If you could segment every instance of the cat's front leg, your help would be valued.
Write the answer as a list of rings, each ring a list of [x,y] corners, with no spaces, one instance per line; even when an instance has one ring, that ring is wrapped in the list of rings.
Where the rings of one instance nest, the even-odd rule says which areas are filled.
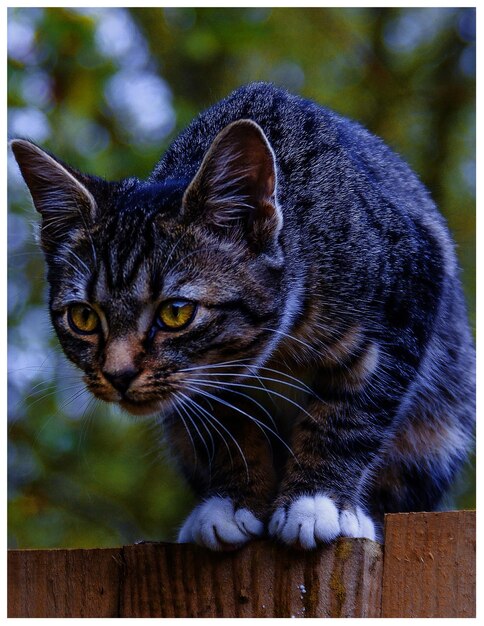
[[[296,425],[292,443],[294,456],[290,457],[269,524],[269,534],[287,544],[309,549],[333,540],[339,536],[352,537],[364,537],[374,540],[379,537],[379,529],[367,509],[363,494],[363,479],[381,446],[382,431],[375,424],[377,417],[359,408],[345,404],[328,404],[317,401],[312,404]]]
[[[178,537],[178,543],[195,543],[216,551],[237,549],[249,541],[263,535],[269,511],[270,501],[274,496],[276,481],[269,444],[259,429],[247,419],[227,418],[217,415],[217,430],[212,430],[207,446],[192,446],[192,442],[187,440],[187,431],[179,423],[171,432],[171,440],[177,447],[182,457],[184,473],[201,500],[182,524]]]

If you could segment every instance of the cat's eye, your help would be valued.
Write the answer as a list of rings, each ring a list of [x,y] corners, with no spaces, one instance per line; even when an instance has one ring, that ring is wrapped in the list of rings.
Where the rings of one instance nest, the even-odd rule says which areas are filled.
[[[92,334],[98,331],[100,322],[98,315],[92,308],[84,304],[77,304],[69,306],[68,313],[67,317],[71,329],[80,334]]]
[[[174,299],[172,300],[167,300],[160,305],[157,315],[157,324],[164,330],[180,330],[188,326],[194,318],[197,307],[196,303],[187,300],[179,299]]]

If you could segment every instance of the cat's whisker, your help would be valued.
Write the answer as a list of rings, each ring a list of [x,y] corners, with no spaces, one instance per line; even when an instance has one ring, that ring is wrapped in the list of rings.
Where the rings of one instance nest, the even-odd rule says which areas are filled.
[[[59,406],[58,412],[62,411],[73,402],[84,394],[88,394],[88,390],[85,388],[81,388],[78,392],[74,393],[73,396],[64,402]]]
[[[186,372],[200,370],[217,368],[223,366],[228,366],[233,365],[235,366],[241,363],[240,367],[245,362],[249,361],[249,359],[239,359],[237,360],[205,365],[195,366],[178,370],[180,372]]]
[[[209,456],[210,472],[211,474],[211,462],[213,461],[215,454],[215,444],[212,433],[208,427],[199,411],[198,411],[196,405],[195,407],[188,396],[183,400],[179,398],[179,400],[182,404],[186,402],[188,406],[187,408],[191,410],[193,417],[197,417],[200,419],[200,423],[204,428],[207,433],[210,440],[211,448],[211,452]]]
[[[75,384],[60,388],[57,387],[48,393],[43,393],[42,396],[31,402],[28,402],[30,398],[38,394],[33,393],[29,394],[28,395],[20,399],[13,408],[15,412],[20,406],[24,402],[25,402],[27,410],[31,410],[33,406],[51,396],[56,395],[60,393],[64,393],[74,389],[78,389],[79,385]],[[50,387],[52,383],[46,383],[46,388]],[[87,391],[85,388],[80,391]]]
[[[244,373],[231,373],[221,372],[217,373],[207,372],[203,376],[216,378],[221,377],[235,377],[239,380],[249,379],[262,381],[273,382],[295,389],[303,393],[317,397],[313,390],[307,386],[301,386],[275,378]],[[261,382],[261,389],[267,389]],[[197,379],[186,379],[193,382]]]
[[[17,259],[25,257],[29,257],[40,260],[42,257],[41,253],[38,249],[36,250],[17,252],[13,252],[8,255],[9,266],[13,268],[14,267],[14,263]]]
[[[269,371],[273,373],[281,375],[286,377],[302,386],[302,390],[304,390],[308,393],[314,394],[314,391],[309,386],[299,379],[285,372],[271,368],[266,366],[262,366],[257,370],[262,370]],[[282,382],[277,379],[276,378],[277,382]]]
[[[87,235],[89,239],[90,244],[90,248],[92,255],[92,259],[95,269],[98,265],[97,261],[97,257],[96,250],[92,236],[91,231],[90,225],[88,224],[85,216],[85,212],[79,204],[76,199],[76,209],[82,221],[84,226],[84,230]]]
[[[205,249],[203,246],[192,251],[177,261],[173,267],[169,268],[168,267],[167,274],[174,271],[175,269],[189,258],[196,254],[197,254]]]
[[[196,386],[194,387],[187,386],[187,388],[194,392],[206,397],[210,398],[219,403],[224,405],[228,408],[232,409],[242,414],[255,423],[264,428],[265,428],[278,439],[289,452],[294,459],[297,464],[298,462],[292,450],[280,435],[268,426],[262,422],[241,409],[223,399],[212,394]]]
[[[248,366],[249,371],[251,371],[250,377],[258,381],[262,388],[267,391],[267,387],[263,380],[261,379],[260,375],[251,370],[256,368],[253,368],[249,367]],[[274,399],[271,395],[268,395],[268,398],[276,410],[277,406]]]
[[[213,462],[215,455],[216,448],[212,433],[203,416],[199,411],[197,406],[186,396],[183,399],[178,393],[178,400],[180,404],[184,409],[197,430],[198,433],[203,442],[207,455],[209,478],[211,480],[213,472]],[[204,437],[203,438],[195,422],[197,416],[201,426],[204,428],[210,440],[210,451],[209,449]],[[233,461],[231,457],[231,462],[233,466]]]
[[[84,279],[85,275],[81,270],[80,268],[76,266],[66,257],[62,257],[62,259],[60,259],[60,255],[58,255],[59,261],[68,265],[74,272],[77,278],[82,279]]]
[[[202,423],[204,423],[205,427],[209,430],[207,425],[203,421],[208,418],[210,425],[219,436],[223,442],[227,450],[230,460],[232,469],[233,467],[233,459],[230,448],[224,436],[217,427],[214,422],[215,418],[211,414],[192,398],[189,396],[180,392],[187,402],[191,404],[193,410],[197,410]],[[215,452],[215,446],[214,448],[214,454]]]
[[[258,390],[265,391],[269,394],[271,394],[281,398],[297,407],[298,409],[312,419],[314,419],[312,415],[302,406],[294,400],[274,390],[270,389],[266,387],[259,387],[252,385],[246,385],[241,383],[229,382],[223,383],[228,387],[242,387],[248,389],[253,389]],[[213,387],[220,388],[220,385],[213,384],[201,379],[187,379],[187,382],[194,383],[209,385]]]
[[[304,346],[308,350],[317,352],[316,348],[310,344],[294,336],[289,333],[276,329],[266,327],[262,327],[261,330],[269,332],[273,332],[273,333],[282,335],[286,337],[291,340],[295,341],[300,344]]]
[[[30,389],[30,395],[37,389],[43,386],[48,387],[51,385],[56,385],[58,389],[64,389],[59,384],[57,380],[53,379],[47,380],[42,380],[37,383],[32,387]],[[67,382],[72,383],[73,387],[77,383],[78,385],[82,384],[82,379],[78,376],[73,375],[69,377],[67,376],[62,378],[63,382]]]
[[[42,372],[49,371],[55,373],[59,371],[59,367],[56,365],[51,366],[47,365],[32,365],[30,366],[25,366],[17,368],[8,369],[7,372],[8,376],[13,375],[19,372],[29,371],[27,370],[34,371]],[[73,378],[76,376],[81,379],[80,375],[76,373],[62,373],[62,379],[65,379],[67,377]]]
[[[179,399],[179,408],[184,411],[187,418],[194,427],[199,438],[203,444],[207,453],[207,459],[209,459],[210,469],[211,473],[210,454],[207,444],[198,427],[195,421],[190,413],[187,408],[184,401]]]
[[[86,271],[89,274],[91,270],[90,269],[84,261],[79,257],[75,251],[71,249],[69,253],[79,262]]]
[[[251,416],[240,409],[237,408],[204,390],[197,387],[187,386],[187,389],[200,395],[203,397],[208,398],[226,405],[227,406],[234,409],[250,418]],[[215,420],[231,438],[238,449],[241,455],[244,460],[248,474],[248,466],[245,459],[243,452],[238,443],[231,432],[212,414],[210,414],[211,419]],[[203,407],[200,407],[207,413]]]
[[[187,433],[190,440],[193,451],[194,456],[195,468],[196,471],[198,464],[198,457],[196,449],[192,435],[184,418],[180,410],[180,407],[178,403],[175,403],[173,406],[178,416],[181,420]]]
[[[80,389],[79,391],[73,394],[73,396],[63,403],[58,407],[57,411],[49,416],[38,430],[35,436],[35,441],[38,441],[42,433],[50,422],[55,418],[70,404],[79,398],[85,393],[87,393],[87,389]]]
[[[261,409],[271,422],[276,429],[277,427],[273,417],[267,409],[253,397],[240,391],[235,390],[230,388],[224,384],[218,384],[212,383],[208,381],[201,381],[197,379],[190,379],[186,382],[195,383],[201,383],[214,388],[223,390],[231,393],[245,398],[253,403]]]
[[[176,250],[186,235],[188,231],[185,231],[181,237],[176,241],[167,257],[167,258],[160,272],[160,275],[163,276],[167,266],[173,255]]]
[[[212,414],[211,414],[198,403],[196,403],[200,409],[212,423],[212,425],[215,429],[215,424],[221,427],[224,432],[231,438],[235,445],[241,457],[245,467],[247,479],[248,482],[250,478],[248,463],[242,449],[230,430],[225,427],[226,426]],[[233,468],[233,460],[228,443],[222,435],[222,438],[226,445],[231,462]],[[192,399],[191,398],[192,402],[197,402]],[[191,391],[195,391],[192,388]],[[202,392],[200,395],[204,395]],[[220,434],[217,428],[216,430]]]
[[[295,346],[291,346],[290,343],[279,344],[276,349],[276,355],[278,350],[282,350],[288,353],[288,354],[299,366],[303,367],[307,365],[307,360],[302,357],[306,354],[310,360],[319,359],[321,354],[317,347],[311,345],[303,340],[288,333],[272,328],[267,328],[262,330],[264,330],[285,336],[289,339],[294,341],[303,346],[303,349],[296,351],[297,347]]]
[[[83,411],[81,418],[82,423],[81,428],[80,436],[79,436],[77,449],[79,455],[83,449],[84,451],[84,443],[86,439],[88,429],[92,422],[94,415],[94,409],[98,406],[98,401],[95,396],[91,396],[88,400],[86,406]]]
[[[315,395],[315,391],[297,378],[285,372],[265,366],[256,367],[245,363],[249,359],[242,359],[235,361],[231,361],[223,363],[208,365],[204,365],[188,368],[180,369],[179,372],[184,372],[201,371],[203,374],[203,370],[208,369],[219,369],[222,365],[226,370],[228,366],[245,368],[252,370],[252,374],[233,372],[235,373],[217,373],[207,372],[206,376],[236,376],[242,378],[248,378],[252,377],[261,381],[264,380],[284,384],[288,386],[292,386],[285,381],[268,377],[264,377],[254,373],[253,371],[263,370],[278,374],[298,383],[298,385],[294,385],[295,388],[303,392]]]
[[[267,409],[252,397],[249,395],[237,390],[221,387],[227,393],[234,394],[242,397],[252,402],[262,410],[267,416],[271,423],[274,428],[274,432],[277,433],[277,427],[276,423],[274,419]],[[252,421],[258,426],[268,443],[272,451],[272,443],[268,435],[260,425],[265,422],[259,421],[252,415]]]

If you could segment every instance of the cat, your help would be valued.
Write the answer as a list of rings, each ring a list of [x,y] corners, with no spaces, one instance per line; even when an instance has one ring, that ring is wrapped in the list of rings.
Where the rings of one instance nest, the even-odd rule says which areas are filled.
[[[474,423],[474,352],[454,248],[445,223],[423,185],[405,163],[381,141],[358,124],[271,84],[253,83],[240,88],[198,116],[172,144],[146,181],[130,178],[114,183],[83,174],[27,140],[15,139],[10,144],[41,219],[40,242],[46,258],[51,320],[66,356],[82,369],[87,386],[97,398],[118,404],[135,415],[156,414],[162,422],[169,447],[200,501],[180,529],[179,542],[195,542],[214,550],[231,550],[266,534],[286,544],[309,550],[341,536],[382,540],[382,518],[385,512],[432,510],[437,508],[472,447]]]

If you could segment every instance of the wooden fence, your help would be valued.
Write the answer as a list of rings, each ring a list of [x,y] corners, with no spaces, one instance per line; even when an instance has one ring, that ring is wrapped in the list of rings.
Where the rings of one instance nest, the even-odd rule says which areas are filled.
[[[333,544],[311,552],[300,552],[266,541],[255,542],[236,552],[212,553],[193,545],[153,543],[110,549],[10,550],[8,557],[8,617],[475,617],[475,511],[454,512],[397,514],[386,516],[384,546],[366,539],[339,539]]]

